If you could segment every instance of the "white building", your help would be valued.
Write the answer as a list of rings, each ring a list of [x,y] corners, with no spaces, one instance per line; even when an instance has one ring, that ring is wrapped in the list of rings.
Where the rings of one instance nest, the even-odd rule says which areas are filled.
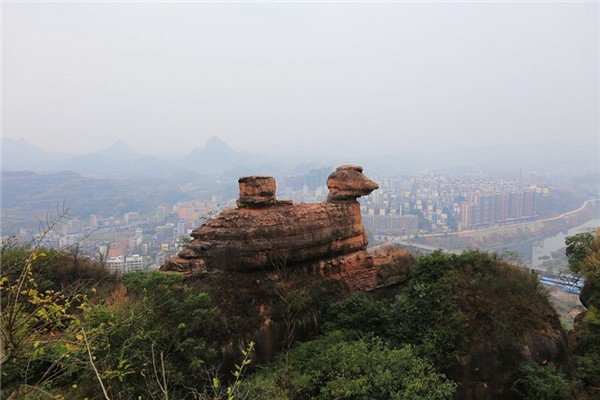
[[[145,265],[144,258],[138,254],[135,254],[131,256],[125,256],[109,257],[106,261],[107,268],[109,272],[117,274],[122,274],[131,272],[136,271],[145,271]]]

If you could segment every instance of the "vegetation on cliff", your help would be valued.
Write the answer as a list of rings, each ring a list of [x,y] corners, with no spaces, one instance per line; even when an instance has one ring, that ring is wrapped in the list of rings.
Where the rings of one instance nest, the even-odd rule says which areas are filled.
[[[597,287],[600,243],[597,235],[581,249],[571,246],[572,261],[591,287],[586,315],[576,326],[576,344],[568,354],[565,335],[536,275],[493,254],[470,252],[459,255],[436,253],[415,258],[409,256],[392,258],[379,269],[386,276],[398,271],[408,279],[393,296],[358,294],[348,297],[342,284],[284,269],[249,273],[216,273],[187,279],[178,274],[136,273],[118,278],[108,275],[98,263],[72,254],[5,244],[2,249],[2,398],[171,398],[236,398],[243,394],[252,398],[289,398],[354,399],[369,398],[436,399],[465,398],[560,399],[578,391],[581,398],[597,397],[600,378],[596,360],[600,357],[600,340]],[[257,335],[256,352],[246,353],[247,340]],[[280,352],[273,362],[267,364],[266,346]],[[569,353],[575,356],[577,370],[570,368]],[[249,365],[259,370],[242,378]],[[307,321],[320,322],[318,331],[311,326]]]
[[[581,274],[585,279],[585,284],[580,295],[581,302],[587,309],[584,313],[580,314],[576,320],[573,335],[572,351],[577,365],[577,376],[582,389],[578,399],[596,399],[600,397],[600,366],[598,362],[600,358],[600,228],[594,233],[583,233],[567,238],[567,254],[570,269],[577,274]]]
[[[396,368],[404,370],[403,376],[418,376],[419,383],[427,382],[428,391],[414,398],[450,398],[454,394],[458,398],[528,398],[539,389],[534,385],[542,381],[554,390],[555,381],[566,384],[560,387],[559,396],[570,391],[570,385],[563,372],[568,372],[566,342],[556,314],[549,303],[545,289],[540,285],[537,276],[492,254],[474,252],[452,255],[437,252],[418,258],[410,270],[411,279],[394,299],[378,300],[359,294],[333,304],[325,314],[322,329],[325,336],[291,349],[291,369],[283,356],[256,378],[256,386],[265,389],[260,398],[394,398],[413,398],[404,389],[415,385],[397,381],[398,387],[386,386],[389,392],[381,397],[376,397],[357,382],[363,382],[375,391],[379,374],[396,374]],[[369,342],[385,347],[390,354],[410,353],[412,361],[420,365],[418,374],[408,365],[382,358],[369,366],[363,365],[372,356]],[[345,362],[353,368],[351,373],[333,373],[327,366],[338,362],[346,347],[332,347],[332,343],[342,343],[355,349],[361,362]],[[527,378],[539,373],[537,366],[545,364],[544,374],[532,381]],[[345,393],[332,394],[326,387],[345,388]],[[273,388],[286,388],[279,393]]]
[[[385,340],[375,336],[354,337],[347,332],[336,330],[309,342],[299,344],[292,350],[288,365],[284,355],[275,364],[253,376],[245,385],[253,398],[268,399],[400,399],[414,400],[423,399],[451,399],[456,385],[437,371],[429,361],[417,355],[412,346],[407,345],[400,348],[391,347]]]

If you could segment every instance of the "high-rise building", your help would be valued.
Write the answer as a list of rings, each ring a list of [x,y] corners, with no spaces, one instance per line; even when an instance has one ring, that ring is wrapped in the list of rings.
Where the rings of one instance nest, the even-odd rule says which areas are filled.
[[[139,220],[139,216],[140,217],[138,212],[129,212],[124,214],[124,222],[127,223],[131,223]]]
[[[101,218],[101,217],[97,216],[99,215],[92,214],[90,216],[90,223],[93,228],[97,228],[99,226],[99,222]]]
[[[159,221],[161,221],[165,219],[168,214],[168,210],[167,207],[163,206],[158,206],[157,211],[157,217]]]
[[[409,234],[417,234],[419,229],[419,217],[416,215],[404,215],[400,218],[402,218],[402,228],[404,233]]]
[[[467,195],[465,200],[460,203],[460,217],[459,230],[479,228],[489,226],[500,223],[513,222],[534,217],[536,210],[536,190],[512,190],[508,192],[481,193],[472,193]]]
[[[165,224],[167,225],[161,226],[157,226],[156,228],[156,232],[157,242],[161,243],[166,242],[167,242],[174,237],[174,224],[170,223]]]
[[[515,220],[520,218],[522,214],[522,197],[520,192],[516,191],[512,191],[508,193],[508,197],[507,218],[509,220]]]
[[[501,222],[501,221],[505,221],[507,219],[508,211],[508,199],[506,194],[501,192],[497,193],[496,194],[496,221]]]
[[[379,234],[391,234],[406,235],[418,233],[418,216],[414,215],[397,215],[395,214],[385,215],[385,209],[381,209],[378,215],[373,212],[374,210],[370,209],[368,214],[362,216],[363,225],[367,229]]]
[[[525,190],[522,195],[523,201],[522,216],[528,218],[534,217],[536,213],[536,191],[532,189],[533,190]]]

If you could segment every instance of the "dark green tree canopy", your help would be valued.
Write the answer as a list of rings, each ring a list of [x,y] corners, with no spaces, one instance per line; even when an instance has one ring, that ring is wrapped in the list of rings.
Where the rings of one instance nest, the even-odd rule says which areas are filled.
[[[580,272],[581,268],[581,264],[591,252],[595,237],[595,235],[591,232],[586,232],[566,237],[565,241],[566,247],[566,254],[569,264],[570,269],[575,272]]]

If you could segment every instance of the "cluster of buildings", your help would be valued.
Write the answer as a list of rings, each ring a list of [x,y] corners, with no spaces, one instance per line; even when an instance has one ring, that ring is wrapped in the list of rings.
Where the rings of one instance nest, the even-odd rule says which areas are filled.
[[[548,194],[548,187],[524,184],[519,180],[496,179],[476,176],[453,178],[440,174],[414,176],[372,177],[381,187],[369,196],[360,198],[362,219],[366,229],[376,235],[409,237],[420,234],[439,233],[475,229],[536,219],[537,206],[541,198]],[[88,224],[75,218],[64,221],[59,227],[45,236],[42,245],[63,250],[75,245],[87,255],[104,259],[110,271],[121,274],[127,272],[157,268],[168,258],[176,254],[180,249],[182,238],[188,237],[192,230],[224,209],[235,205],[235,198],[217,203],[210,201],[182,201],[170,207],[160,205],[152,215],[142,215],[134,210],[118,217],[91,215]],[[304,202],[323,202],[327,197],[326,179],[334,169],[327,167],[314,169],[305,174],[277,178],[278,198],[292,200],[297,203]],[[82,239],[93,232],[109,232],[103,240]],[[22,230],[18,237],[24,241],[31,240],[31,234]]]
[[[185,201],[175,204],[171,209],[160,205],[152,219],[152,222],[145,220],[145,226],[150,233],[145,234],[142,228],[134,228],[135,235],[110,242],[106,247],[100,246],[100,251],[107,252],[106,264],[109,271],[120,274],[134,271],[158,268],[167,258],[176,254],[181,248],[181,238],[189,237],[190,232],[220,210],[214,203],[206,201]],[[140,216],[129,214],[126,226],[134,226],[141,221]]]
[[[134,237],[124,238],[111,242],[106,246],[99,246],[99,253],[107,255],[105,262],[108,270],[113,273],[122,274],[137,271],[143,271],[148,269],[151,265],[148,259],[139,254],[133,254],[142,243],[143,237],[143,232],[141,228],[135,228]]]
[[[174,206],[174,210],[179,220],[184,222],[197,223],[209,216],[219,211],[219,208],[214,203],[207,201],[184,201],[178,203]]]
[[[377,234],[404,236],[416,235],[419,230],[419,217],[416,215],[411,215],[387,214],[388,210],[386,209],[379,209],[379,214],[375,214],[376,210],[375,208],[368,208],[367,214],[363,214],[362,217],[363,224],[365,228]]]
[[[23,243],[27,243],[35,240],[39,240],[41,245],[47,247],[57,249],[66,249],[76,244],[84,237],[93,230],[89,227],[84,227],[81,221],[75,217],[64,221],[45,234],[43,238],[39,238],[39,234],[31,232],[30,230],[23,228],[20,229],[16,239]]]
[[[220,211],[223,207],[207,201],[186,201],[177,203],[171,207],[159,206],[156,211],[150,215],[142,215],[137,211],[128,212],[122,215],[104,217],[97,214],[91,214],[88,222],[75,218],[64,219],[42,238],[26,229],[21,229],[17,238],[21,243],[28,243],[37,240],[41,240],[41,245],[59,250],[68,251],[77,248],[78,252],[87,256],[104,260],[109,271],[118,274],[158,268],[165,259],[180,251],[181,237],[188,237],[192,230]]]
[[[537,204],[541,197],[548,195],[548,188],[544,186],[525,184],[519,180],[498,179],[481,177],[467,177],[453,178],[439,174],[396,177],[374,177],[380,184],[380,189],[360,201],[364,226],[376,235],[395,235],[399,236],[469,230],[530,220],[537,218]]]
[[[468,230],[488,227],[494,225],[500,225],[526,221],[536,218],[536,203],[539,197],[544,195],[544,188],[533,187],[522,190],[514,190],[483,193],[478,192],[472,193],[468,193],[465,200],[460,202],[460,215],[459,230]]]

